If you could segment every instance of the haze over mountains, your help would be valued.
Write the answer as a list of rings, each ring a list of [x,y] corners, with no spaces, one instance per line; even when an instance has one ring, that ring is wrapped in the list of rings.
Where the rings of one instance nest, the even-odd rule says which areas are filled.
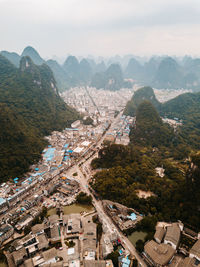
[[[25,56],[29,56],[37,66],[45,63],[52,69],[59,91],[63,91],[72,87],[87,85],[110,90],[117,90],[123,87],[131,88],[134,82],[141,85],[149,85],[159,89],[161,88],[178,89],[180,88],[191,89],[198,92],[200,83],[200,59],[196,58],[192,58],[187,56],[181,59],[174,58],[166,56],[161,57],[155,56],[149,59],[135,57],[130,55],[122,57],[118,56],[113,57],[108,60],[102,59],[102,61],[95,62],[95,60],[91,58],[84,58],[79,61],[75,56],[68,56],[63,65],[60,65],[57,61],[52,59],[45,61],[34,48],[29,46],[24,49],[21,56],[20,54],[3,51],[0,53],[18,67],[21,57]]]

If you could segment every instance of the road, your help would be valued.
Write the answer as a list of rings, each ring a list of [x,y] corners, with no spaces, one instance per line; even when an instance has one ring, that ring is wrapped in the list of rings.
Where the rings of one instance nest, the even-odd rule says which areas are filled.
[[[90,192],[89,187],[88,181],[91,176],[90,171],[87,172],[88,173],[83,173],[83,170],[86,166],[87,170],[90,170],[89,166],[93,158],[96,157],[98,152],[96,152],[92,157],[87,160],[83,161],[80,162],[82,162],[82,166],[80,167],[76,165],[65,172],[66,175],[72,176],[74,174],[73,173],[77,172],[78,176],[77,176],[81,187],[83,191],[85,191],[87,194],[92,196],[93,204],[95,207],[97,211],[101,221],[102,221],[104,226],[107,228],[110,233],[116,233],[118,237],[122,242],[122,243],[126,250],[128,250],[138,261],[141,267],[147,267],[146,263],[144,262],[137,252],[135,248],[128,238],[123,235],[122,232],[120,232],[111,219],[105,212],[103,208],[102,203],[100,200],[96,200],[96,199],[92,193]],[[102,143],[104,139],[104,137],[102,137],[96,145],[96,147],[100,146]],[[121,111],[118,115],[113,121],[111,125],[116,122],[116,121],[120,115],[121,117]]]

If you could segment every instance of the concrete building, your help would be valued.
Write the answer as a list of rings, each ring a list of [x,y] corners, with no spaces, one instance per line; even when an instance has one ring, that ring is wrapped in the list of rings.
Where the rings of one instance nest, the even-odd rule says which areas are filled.
[[[76,120],[78,121],[74,121],[71,125],[72,128],[76,128],[80,126],[81,123],[80,120]]]
[[[67,215],[63,215],[63,225],[66,226],[66,229],[65,233],[68,234],[78,234],[82,232],[82,227],[81,218],[80,214],[71,214]]]
[[[84,221],[84,228],[83,245],[83,256],[85,260],[95,260],[96,252],[97,238],[96,231],[96,227],[97,227],[95,223],[93,223],[89,218]]]
[[[162,243],[164,236],[166,232],[165,228],[163,227],[158,227],[160,226],[156,227],[156,233],[155,231],[154,237],[155,241],[160,244],[161,243]]]
[[[35,225],[31,228],[32,234],[37,235],[43,234],[44,232],[44,224],[43,223],[41,224],[37,224]]]
[[[175,250],[177,247],[180,239],[181,231],[181,230],[178,223],[172,223],[172,225],[167,227],[166,235],[165,236],[164,240],[164,244],[168,244],[172,246]]]
[[[189,252],[189,256],[190,258],[194,258],[199,261],[200,261],[200,238],[193,246],[190,250]]]
[[[26,249],[23,247],[17,251],[15,251],[12,253],[12,257],[14,262],[16,266],[18,266],[23,263],[27,256]]]
[[[0,227],[0,244],[1,244],[6,240],[8,239],[13,235],[14,231],[13,227],[11,225],[7,224],[8,225],[4,225]]]
[[[98,260],[100,261],[96,260],[84,260],[83,262],[83,266],[86,267],[113,267],[113,264],[111,260],[105,260],[107,261],[103,260]]]
[[[186,257],[186,258],[182,260],[178,263],[177,267],[200,267],[200,261],[199,263],[194,259],[196,258],[192,258]]]
[[[175,253],[175,249],[171,246],[167,244],[158,244],[154,241],[152,240],[148,242],[147,242],[144,247],[144,255],[145,255],[148,262],[153,266],[157,267],[161,267],[167,265],[174,255]]]

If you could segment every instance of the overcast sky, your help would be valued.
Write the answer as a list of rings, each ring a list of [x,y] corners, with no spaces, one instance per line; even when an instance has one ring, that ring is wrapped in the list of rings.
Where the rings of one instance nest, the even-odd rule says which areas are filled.
[[[0,50],[6,50],[21,53],[24,47],[30,45],[37,49],[43,57],[51,57],[52,55],[63,56],[69,54],[85,56],[89,54],[95,55],[106,56],[131,54],[140,55],[165,54],[178,56],[188,54],[200,56],[200,0],[0,0]]]

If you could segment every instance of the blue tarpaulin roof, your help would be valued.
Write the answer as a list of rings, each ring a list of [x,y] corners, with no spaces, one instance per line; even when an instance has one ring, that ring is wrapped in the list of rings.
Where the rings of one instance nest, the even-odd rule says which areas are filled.
[[[130,266],[130,260],[127,258],[123,258],[122,261],[122,267],[126,267]]]
[[[0,198],[0,205],[6,202],[7,201],[3,198]]]
[[[46,160],[47,161],[51,161],[54,157],[55,148],[48,148],[44,155],[44,157]]]
[[[131,213],[131,215],[129,216],[126,216],[133,221],[137,219],[137,217],[135,213]]]

